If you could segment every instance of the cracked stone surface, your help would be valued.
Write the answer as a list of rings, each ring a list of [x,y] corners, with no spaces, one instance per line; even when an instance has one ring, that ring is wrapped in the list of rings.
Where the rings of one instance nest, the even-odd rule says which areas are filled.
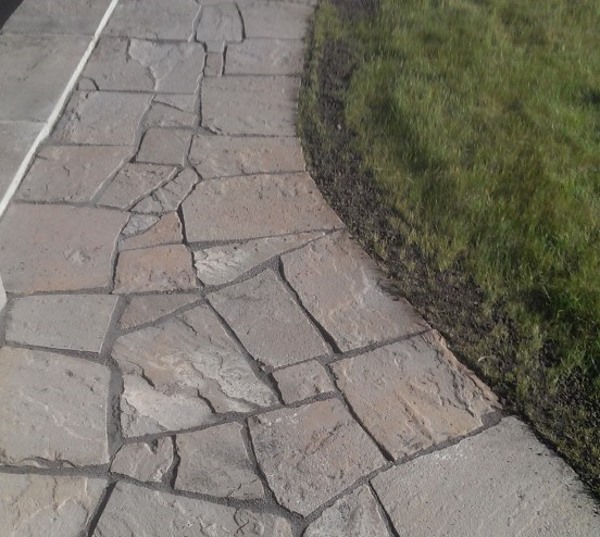
[[[170,314],[182,307],[198,300],[198,296],[193,294],[176,294],[172,295],[155,295],[135,296],[131,298],[119,321],[119,325],[124,329],[130,329],[148,323],[155,321],[162,317]]]
[[[232,3],[227,3],[223,2],[212,5],[206,5],[202,10],[197,32],[196,39],[201,42],[205,43],[209,52],[223,52],[226,43],[242,41],[243,35],[243,27],[237,7]]]
[[[284,518],[266,513],[256,513],[244,508],[235,508],[200,500],[187,498],[119,482],[113,492],[94,532],[93,537],[121,537],[125,535],[134,535],[138,537],[154,537],[194,535],[216,537],[230,537],[236,535],[247,537],[292,537],[292,532],[288,521]]]
[[[18,200],[52,202],[61,201],[77,203],[91,201],[108,179],[114,175],[129,156],[132,148],[113,146],[115,147],[55,146],[43,148],[39,153],[31,168],[25,177],[16,196]]]
[[[494,410],[496,399],[492,393],[450,353],[441,337],[435,331],[381,348],[362,355],[337,362],[331,365],[338,384],[356,414],[371,434],[395,459],[421,451],[429,447],[467,434],[484,425],[484,418]]]
[[[79,537],[92,518],[98,505],[107,482],[103,479],[82,477],[0,474],[0,519],[9,537],[37,537],[43,535],[47,537]]]
[[[189,149],[192,135],[191,131],[154,128],[151,128],[146,132],[136,159],[139,162],[147,162],[159,164],[171,164],[183,166]]]
[[[204,73],[203,73],[205,77],[210,77],[221,76],[223,72],[224,67],[224,63],[223,52],[207,52],[206,60],[205,64]]]
[[[256,376],[248,360],[220,324],[215,314],[206,306],[201,306],[163,323],[123,336],[116,341],[113,348],[113,357],[122,369],[125,380],[125,390],[122,400],[122,425],[126,436],[135,436],[198,426],[210,422],[212,411],[219,413],[234,411],[247,412],[276,404],[276,398],[272,389]]]
[[[230,423],[191,433],[177,435],[176,440],[180,461],[175,485],[175,489],[205,494],[218,497],[233,498],[244,500],[264,497],[264,487],[252,464],[242,436],[243,427],[238,423]]]
[[[25,297],[14,300],[8,316],[5,336],[8,341],[20,344],[78,351],[100,352],[116,306],[117,298],[106,295],[46,295]]]
[[[140,234],[146,231],[159,221],[160,217],[158,215],[146,214],[132,214],[121,234],[125,238]]]
[[[121,251],[134,249],[145,248],[167,244],[180,243],[183,241],[182,227],[179,217],[176,212],[166,213],[160,220],[146,231],[138,235],[125,239],[120,243],[119,248]]]
[[[124,444],[116,454],[111,465],[111,472],[126,475],[142,482],[161,482],[173,464],[174,458],[174,453],[173,440],[170,438],[160,438],[154,441]]]
[[[26,293],[106,288],[111,284],[112,260],[118,235],[126,220],[125,215],[110,210],[72,207],[57,205],[26,205],[12,204],[4,215],[0,229],[0,270],[7,292]]]
[[[301,74],[304,60],[304,46],[301,40],[248,39],[241,43],[228,46],[227,51],[227,61],[224,74],[231,75],[284,75]]]
[[[0,378],[4,379],[0,393],[0,463],[18,466],[47,466],[51,461],[69,466],[96,465],[107,463],[109,459],[106,429],[108,394],[110,372],[105,366],[60,354],[42,351],[4,347],[0,351]]]
[[[192,95],[161,94],[154,97],[149,111],[144,120],[145,127],[194,127],[198,122],[196,102],[196,97]]]
[[[173,179],[162,187],[156,190],[149,196],[143,199],[132,208],[132,211],[139,213],[156,213],[161,214],[177,210],[182,202],[189,194],[198,181],[198,177],[192,169],[186,168]]]
[[[312,7],[300,4],[283,2],[241,2],[240,7],[245,25],[246,38],[267,38],[300,39],[304,38],[308,25],[308,21],[313,11]]]
[[[284,255],[282,259],[286,278],[298,294],[304,306],[334,339],[340,350],[346,351],[425,330],[429,328],[404,299],[395,300],[385,292],[379,283],[383,278],[374,262],[350,238],[346,232],[327,236],[311,243],[302,249]]]
[[[267,270],[252,279],[209,295],[209,301],[234,331],[242,343],[254,358],[269,366],[279,367],[303,361],[328,353],[328,348],[315,327],[310,323],[288,291],[271,270]]]
[[[273,375],[283,399],[286,404],[294,403],[306,399],[322,394],[334,391],[333,383],[320,363],[314,360],[311,360],[306,362],[288,367],[274,372]]]
[[[484,534],[505,537],[519,536],[530,537],[550,535],[560,537],[586,537],[597,534],[600,523],[600,515],[594,501],[582,493],[582,486],[571,469],[537,440],[524,424],[514,418],[507,418],[495,427],[444,450],[432,453],[387,471],[374,478],[373,485],[399,534],[417,537],[459,537]]]
[[[276,498],[284,507],[303,515],[307,515],[364,476],[369,474],[385,464],[385,460],[374,443],[353,419],[339,400],[332,399],[304,405],[298,408],[278,410],[249,419],[250,431],[257,459]]]
[[[233,178],[221,181],[213,180],[201,182],[182,205],[187,237],[188,242],[220,240],[241,240],[319,230],[339,228],[343,225],[335,213],[329,208],[312,179],[306,174],[272,176],[263,175]]]

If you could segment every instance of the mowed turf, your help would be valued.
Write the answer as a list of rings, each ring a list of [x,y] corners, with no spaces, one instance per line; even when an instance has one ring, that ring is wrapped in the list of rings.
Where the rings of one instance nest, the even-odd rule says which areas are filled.
[[[517,357],[509,372],[493,365],[503,357],[486,357],[489,380],[509,384],[515,404],[600,491],[600,190],[600,1],[590,0],[381,0],[376,8],[357,16],[350,0],[337,0],[339,9],[325,2],[317,12],[301,105],[301,128],[313,138],[305,144],[327,152],[326,127],[319,118],[321,61],[328,48],[342,44],[352,57],[352,75],[336,97],[343,107],[344,127],[352,132],[352,145],[345,150],[355,153],[380,187],[385,205],[393,212],[386,225],[417,250],[437,270],[458,267],[484,291],[489,306],[501,303],[505,314],[518,324],[522,341],[509,351]],[[469,356],[472,364],[482,357]]]

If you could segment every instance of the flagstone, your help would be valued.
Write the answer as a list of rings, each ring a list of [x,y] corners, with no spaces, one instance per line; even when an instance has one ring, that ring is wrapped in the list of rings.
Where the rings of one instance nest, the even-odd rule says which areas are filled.
[[[275,371],[273,375],[283,400],[287,405],[322,394],[333,392],[334,388],[333,384],[327,373],[321,364],[315,360],[312,360]]]
[[[140,442],[124,444],[115,455],[111,467],[111,472],[126,475],[139,481],[148,482],[161,482],[173,464],[174,460],[174,454],[173,439],[166,437],[147,442]]]
[[[246,38],[261,38],[303,39],[308,27],[308,23],[313,11],[312,6],[285,2],[241,2],[240,7],[244,23]]]
[[[304,43],[299,39],[247,39],[243,43],[228,45],[227,52],[225,74],[230,75],[289,75],[302,73],[304,58]]]
[[[143,120],[146,127],[186,127],[188,128],[196,126],[198,122],[198,113],[195,95],[159,94],[154,97],[149,111]]]
[[[147,248],[166,244],[181,243],[183,239],[182,226],[179,217],[176,212],[166,213],[160,220],[146,231],[141,234],[125,239],[120,243],[119,248],[121,251],[134,249]]]
[[[138,214],[131,215],[127,224],[122,232],[122,237],[129,237],[137,235],[146,231],[159,221],[160,217],[156,215]]]
[[[130,329],[140,325],[153,322],[163,317],[172,313],[183,306],[190,304],[199,299],[198,295],[192,294],[161,294],[159,295],[153,295],[135,296],[131,298],[120,319],[119,324],[122,329]]]
[[[198,41],[205,43],[209,52],[223,52],[226,43],[243,41],[243,27],[237,7],[234,3],[223,3],[205,5],[202,9],[196,37]]]
[[[165,213],[177,210],[182,202],[189,194],[198,181],[198,175],[190,168],[186,168],[173,179],[147,197],[138,202],[131,210],[139,213]]]
[[[210,50],[207,54],[205,63],[204,74],[205,77],[217,77],[223,74],[224,63],[223,52],[210,52]]]
[[[191,131],[180,129],[149,128],[143,138],[140,149],[136,157],[136,161],[141,162],[148,162],[158,164],[171,164],[183,166],[190,147],[190,143],[192,135]]]

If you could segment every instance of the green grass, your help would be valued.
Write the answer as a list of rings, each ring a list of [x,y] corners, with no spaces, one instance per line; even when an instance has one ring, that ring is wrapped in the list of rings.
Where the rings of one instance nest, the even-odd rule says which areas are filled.
[[[301,103],[301,127],[319,140],[320,151],[327,151],[326,128],[318,117],[320,64],[327,47],[342,42],[351,52],[354,67],[348,86],[339,93],[345,126],[353,133],[351,152],[359,154],[365,170],[373,175],[393,216],[386,221],[390,229],[418,251],[436,271],[457,267],[485,292],[490,309],[496,303],[519,326],[520,340],[511,351],[517,356],[509,372],[492,362],[482,369],[491,382],[505,384],[515,404],[600,492],[600,2],[593,0],[381,0],[377,10],[363,17],[349,17],[325,2],[318,10]],[[480,362],[479,356],[466,356],[472,365]]]

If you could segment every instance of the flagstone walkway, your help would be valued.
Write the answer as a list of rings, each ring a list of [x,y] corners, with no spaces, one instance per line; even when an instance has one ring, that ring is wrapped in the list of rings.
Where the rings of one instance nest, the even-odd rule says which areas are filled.
[[[309,2],[272,1],[120,0],[54,131],[41,148],[0,224],[0,270],[9,299],[0,321],[0,518],[3,535],[14,537],[400,537],[589,537],[600,536],[600,515],[572,470],[538,441],[519,419],[505,416],[493,393],[455,359],[438,333],[426,324],[405,300],[388,296],[376,266],[351,238],[306,171],[294,126],[305,34],[313,8]]]

